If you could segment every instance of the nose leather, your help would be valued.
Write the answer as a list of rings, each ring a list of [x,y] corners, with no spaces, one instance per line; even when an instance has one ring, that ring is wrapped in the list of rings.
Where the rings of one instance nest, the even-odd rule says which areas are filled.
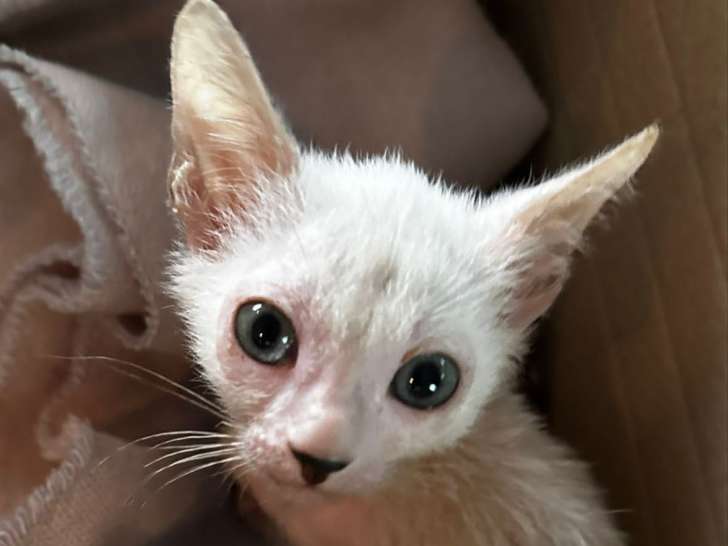
[[[348,466],[349,462],[325,459],[314,456],[291,448],[291,452],[300,464],[302,477],[310,485],[317,485],[325,481],[330,474],[342,470]]]

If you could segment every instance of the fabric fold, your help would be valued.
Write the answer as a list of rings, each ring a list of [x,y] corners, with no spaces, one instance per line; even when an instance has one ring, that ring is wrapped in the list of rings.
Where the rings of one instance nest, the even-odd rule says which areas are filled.
[[[82,73],[34,58],[0,45],[0,93],[5,95],[2,118],[8,120],[2,132],[11,145],[5,148],[3,162],[7,174],[16,161],[36,160],[43,168],[38,172],[3,178],[3,192],[22,194],[17,210],[2,211],[0,222],[5,238],[34,239],[29,249],[8,244],[0,287],[0,389],[4,399],[20,404],[13,419],[22,421],[27,431],[35,431],[36,447],[47,461],[58,461],[55,469],[3,523],[1,538],[9,544],[44,544],[38,534],[49,516],[67,508],[88,476],[87,459],[89,442],[97,434],[90,425],[78,426],[76,414],[105,426],[153,400],[155,394],[129,395],[117,376],[88,361],[89,354],[111,358],[127,350],[142,369],[161,368],[166,376],[187,376],[190,364],[184,357],[178,324],[162,291],[162,269],[175,232],[165,205],[165,174],[169,155],[168,114],[162,102]],[[33,342],[36,336],[54,337],[54,331],[43,329],[42,314],[64,317],[48,321],[56,329],[60,320],[68,325],[69,342],[55,345],[61,354],[45,354],[50,344]],[[85,491],[84,503],[114,502],[123,480],[118,476],[110,496],[104,491]],[[139,434],[164,427],[164,420],[151,417]],[[13,448],[32,450],[34,441],[19,441]],[[31,396],[20,400],[13,398],[17,390],[30,390]],[[150,353],[163,354],[165,362],[149,357]],[[47,214],[35,214],[38,206],[47,208]],[[45,184],[51,191],[37,199]],[[28,375],[38,376],[37,390]],[[184,514],[183,505],[177,505],[174,512]],[[28,237],[28,233],[44,233],[38,237]]]

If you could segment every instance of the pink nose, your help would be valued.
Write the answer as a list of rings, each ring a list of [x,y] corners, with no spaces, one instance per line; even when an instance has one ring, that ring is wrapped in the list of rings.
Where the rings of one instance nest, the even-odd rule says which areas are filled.
[[[334,455],[337,459],[341,453],[347,453],[347,437],[351,429],[351,425],[342,413],[333,409],[323,409],[319,412],[313,413],[296,418],[293,425],[289,430],[288,441],[299,451],[316,454],[325,458]]]
[[[289,437],[289,445],[291,452],[301,466],[301,475],[308,485],[316,485],[323,482],[330,474],[341,470],[349,464],[348,451],[345,447],[348,424],[342,413],[330,409],[325,414],[300,420],[293,429]]]

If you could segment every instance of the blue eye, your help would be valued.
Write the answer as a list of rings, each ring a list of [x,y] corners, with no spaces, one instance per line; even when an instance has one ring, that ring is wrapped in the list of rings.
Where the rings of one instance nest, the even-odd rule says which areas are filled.
[[[421,410],[431,409],[445,403],[455,392],[458,386],[460,378],[459,368],[453,359],[443,353],[429,353],[416,356],[404,363],[395,374],[390,385],[390,393],[398,400],[408,406]]]
[[[240,346],[247,355],[262,364],[273,365],[289,360],[295,351],[296,337],[293,325],[283,312],[271,304],[259,301],[253,301],[240,306],[236,312],[234,328],[236,338]]]

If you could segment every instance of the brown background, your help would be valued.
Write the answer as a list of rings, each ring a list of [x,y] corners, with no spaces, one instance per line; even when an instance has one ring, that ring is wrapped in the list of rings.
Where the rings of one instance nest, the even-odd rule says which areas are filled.
[[[726,335],[726,101],[726,4],[724,0],[678,1],[509,0],[488,5],[503,31],[521,56],[550,107],[551,126],[533,158],[536,172],[597,150],[657,119],[664,131],[654,155],[637,177],[637,198],[609,212],[609,229],[593,228],[588,258],[578,260],[573,278],[545,328],[544,352],[550,366],[550,418],[554,429],[593,463],[598,477],[609,491],[610,504],[632,537],[632,544],[642,546],[726,545]]]

